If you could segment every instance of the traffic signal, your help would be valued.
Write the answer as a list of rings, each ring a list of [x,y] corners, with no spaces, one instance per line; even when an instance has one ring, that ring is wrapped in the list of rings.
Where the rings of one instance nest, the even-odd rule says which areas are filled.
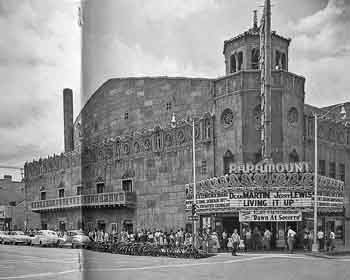
[[[192,216],[195,216],[196,214],[197,205],[194,203],[192,205]]]

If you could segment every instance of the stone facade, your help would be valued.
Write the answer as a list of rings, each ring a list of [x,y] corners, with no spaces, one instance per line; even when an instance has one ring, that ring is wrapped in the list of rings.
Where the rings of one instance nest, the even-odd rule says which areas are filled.
[[[227,76],[216,79],[174,78],[164,77],[120,78],[106,81],[88,100],[74,123],[74,151],[25,164],[25,176],[28,201],[39,201],[44,191],[46,200],[55,199],[59,196],[70,197],[78,195],[92,195],[98,193],[113,193],[122,191],[137,193],[134,207],[121,205],[73,208],[59,207],[47,211],[43,208],[35,211],[41,212],[42,223],[51,228],[58,228],[60,222],[71,228],[82,226],[86,228],[96,227],[104,223],[109,231],[115,223],[117,228],[132,224],[134,228],[159,228],[168,230],[186,226],[185,199],[185,184],[192,181],[192,128],[187,122],[190,116],[195,118],[196,160],[197,181],[227,173],[229,163],[235,162],[257,162],[261,160],[260,121],[260,71],[251,63],[252,48],[259,49],[259,35],[257,30],[251,30],[225,42],[224,53],[226,60]],[[272,154],[274,162],[303,161],[313,161],[312,128],[309,124],[311,111],[326,112],[324,108],[317,108],[304,104],[305,94],[304,88],[305,78],[288,72],[288,49],[290,41],[274,33],[272,43],[273,56],[272,89]],[[349,212],[350,132],[345,126],[330,119],[320,125],[320,151],[319,158],[336,163],[336,178],[345,177],[347,200],[347,208]],[[241,68],[231,72],[230,55],[243,52]],[[174,113],[178,121],[175,128],[169,124]],[[277,49],[284,58],[277,59]],[[343,174],[339,171],[343,163],[345,168]]]

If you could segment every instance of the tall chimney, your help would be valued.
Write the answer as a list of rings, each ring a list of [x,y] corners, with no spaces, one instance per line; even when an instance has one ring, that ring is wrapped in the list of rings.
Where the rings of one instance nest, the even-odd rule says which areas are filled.
[[[71,89],[67,88],[66,87],[63,91],[63,103],[64,123],[64,148],[65,152],[69,152],[73,150],[74,149],[73,132],[73,93]]]
[[[258,23],[257,14],[257,10],[254,10],[253,13],[253,29],[256,30],[258,29]]]

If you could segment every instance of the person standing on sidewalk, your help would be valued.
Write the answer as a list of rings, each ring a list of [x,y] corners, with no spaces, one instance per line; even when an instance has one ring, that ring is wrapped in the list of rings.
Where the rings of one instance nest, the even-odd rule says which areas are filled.
[[[266,228],[265,232],[264,233],[264,249],[269,251],[271,248],[271,241],[272,233]]]
[[[288,248],[290,253],[293,253],[294,247],[294,242],[296,234],[297,233],[293,230],[292,230],[290,226],[288,226],[287,237]]]
[[[223,251],[225,251],[226,253],[227,250],[228,236],[225,230],[222,232],[222,247]]]
[[[324,250],[324,233],[321,228],[320,228],[317,234],[317,237],[319,245],[319,250],[321,250],[319,251]]]
[[[252,232],[250,228],[249,227],[246,233],[246,239],[245,250],[247,253],[248,248],[250,250],[252,247]]]
[[[330,251],[328,250],[333,251],[335,248],[335,235],[333,231],[330,231],[328,237],[327,251]]]
[[[232,239],[232,256],[237,256],[237,249],[240,243],[240,237],[237,231],[237,229],[234,229],[234,231],[231,237]]]

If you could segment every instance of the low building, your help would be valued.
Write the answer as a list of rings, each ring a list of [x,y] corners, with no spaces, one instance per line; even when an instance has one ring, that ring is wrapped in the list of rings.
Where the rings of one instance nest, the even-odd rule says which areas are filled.
[[[31,212],[27,213],[25,205],[26,204],[25,195],[25,186],[24,181],[13,181],[12,176],[8,175],[4,175],[4,179],[0,179],[0,230],[24,230],[26,227],[26,218],[36,220],[40,220],[40,215],[36,213]]]

